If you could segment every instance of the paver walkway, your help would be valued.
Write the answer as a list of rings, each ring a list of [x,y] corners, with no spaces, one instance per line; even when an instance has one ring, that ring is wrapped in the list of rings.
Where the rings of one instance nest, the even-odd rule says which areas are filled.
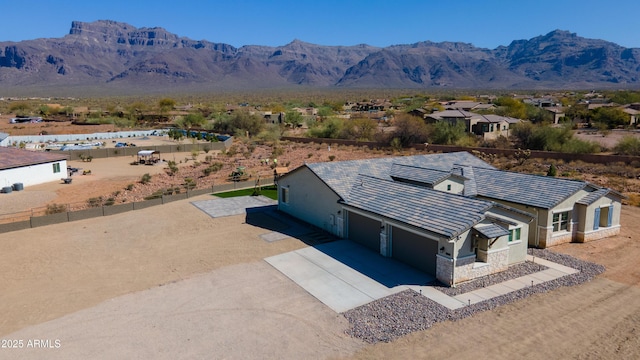
[[[556,279],[561,277],[579,272],[578,270],[546,260],[528,255],[526,260],[548,267],[548,269],[489,286],[451,297],[431,287],[425,286],[411,286],[412,289],[450,309],[457,309],[465,306],[474,304],[499,296],[531,286]]]

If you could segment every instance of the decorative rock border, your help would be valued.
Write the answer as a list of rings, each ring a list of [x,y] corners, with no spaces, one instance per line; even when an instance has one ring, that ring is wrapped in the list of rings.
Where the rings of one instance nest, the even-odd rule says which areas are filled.
[[[343,314],[350,324],[350,328],[345,332],[349,335],[361,339],[368,343],[389,342],[397,338],[413,332],[427,329],[437,322],[462,319],[480,312],[492,309],[527,297],[534,294],[547,292],[563,286],[574,286],[589,281],[606,270],[604,266],[580,260],[570,256],[556,253],[542,249],[528,249],[530,255],[580,270],[580,272],[519,290],[478,303],[455,310],[451,310],[411,290],[407,290],[375,301],[348,311]],[[473,281],[473,286],[469,286],[462,293],[486,286],[488,281],[500,282],[508,278],[523,276],[522,271],[531,271],[532,267],[522,268],[512,267],[504,273],[515,272],[515,274],[496,274],[489,277],[498,277],[498,280]]]

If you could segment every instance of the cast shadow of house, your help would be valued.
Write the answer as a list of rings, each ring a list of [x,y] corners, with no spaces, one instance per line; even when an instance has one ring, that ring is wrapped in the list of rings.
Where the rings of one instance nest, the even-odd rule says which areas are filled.
[[[298,239],[323,254],[367,277],[372,279],[388,288],[404,285],[417,285],[421,286],[433,283],[435,278],[430,275],[394,259],[382,256],[367,248],[349,240],[339,239],[319,229],[316,229],[305,223],[277,210],[277,205],[252,207],[246,209],[246,223],[258,227],[272,231],[269,233],[261,235],[262,239],[269,242],[291,237]],[[332,263],[325,258],[314,259],[320,266],[333,267]],[[326,269],[330,272],[335,269]]]

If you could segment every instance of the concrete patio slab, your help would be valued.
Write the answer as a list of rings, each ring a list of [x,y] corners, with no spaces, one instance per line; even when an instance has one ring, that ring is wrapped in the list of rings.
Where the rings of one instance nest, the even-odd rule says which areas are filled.
[[[192,204],[209,215],[214,218],[237,215],[245,214],[247,209],[272,207],[277,205],[277,201],[271,199],[264,196],[240,196],[242,197],[224,198],[213,197],[212,199],[196,201],[192,202]]]

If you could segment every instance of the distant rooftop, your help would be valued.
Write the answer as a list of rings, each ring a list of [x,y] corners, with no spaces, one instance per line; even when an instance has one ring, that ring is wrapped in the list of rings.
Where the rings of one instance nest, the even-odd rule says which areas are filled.
[[[56,154],[45,152],[31,151],[8,147],[0,147],[0,170],[2,170],[40,164],[58,161],[67,160],[69,156],[65,155]]]

